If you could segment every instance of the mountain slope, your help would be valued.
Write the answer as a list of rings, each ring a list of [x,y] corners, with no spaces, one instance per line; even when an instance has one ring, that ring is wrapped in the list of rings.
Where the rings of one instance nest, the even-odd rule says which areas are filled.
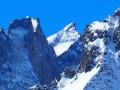
[[[120,10],[117,10],[114,15],[110,16],[107,17],[103,22],[99,22],[99,21],[94,22],[86,28],[83,37],[84,47],[82,51],[83,53],[80,64],[80,72],[82,72],[83,73],[79,73],[71,79],[65,78],[64,75],[60,81],[59,80],[58,86],[59,90],[119,90],[120,88],[118,84],[120,83],[120,77],[119,79],[120,73],[120,69],[119,71],[120,65],[120,47],[119,49],[120,42],[119,44],[120,37],[119,39],[120,33],[119,35],[120,29]]]
[[[25,90],[29,87],[37,83],[50,85],[50,82],[59,74],[56,61],[56,55],[52,47],[48,45],[48,43],[45,36],[40,27],[38,19],[33,19],[29,17],[26,18],[18,19],[15,20],[10,24],[8,32],[6,34],[5,32],[1,30],[0,33],[0,43],[1,41],[0,50],[0,61],[2,62],[0,65],[0,89],[3,90]]]
[[[71,23],[64,28],[64,29],[53,35],[47,38],[49,44],[53,47],[54,47],[55,53],[56,51],[57,56],[61,55],[63,53],[68,50],[68,49],[73,43],[77,41],[80,36],[80,35],[76,30],[76,28],[75,23]]]
[[[28,53],[26,49],[25,47],[24,49],[24,40],[23,38],[26,32],[26,30],[22,29],[10,29],[7,34],[3,31],[0,32],[2,32],[1,35],[1,41],[0,39],[2,51],[0,53],[5,55],[1,55],[0,58],[2,61],[3,59],[2,64],[0,72],[0,89],[3,90],[23,90],[27,89],[27,88],[35,83],[38,83],[38,80],[36,75],[33,70],[32,66],[29,60]]]
[[[120,38],[119,39],[120,33],[119,35],[120,28],[120,13],[119,14],[119,15],[116,15],[116,12],[114,17],[118,17],[119,19],[117,19],[114,23],[118,22],[116,26],[115,24],[115,28],[110,28],[112,29],[114,33],[111,34],[109,39],[109,43],[107,40],[106,49],[106,55],[104,55],[104,61],[102,63],[100,71],[99,71],[98,75],[95,76],[86,87],[85,90],[90,90],[95,88],[99,88],[95,90],[119,90],[120,88],[118,85],[120,82],[120,77],[119,79],[120,73],[120,69],[119,71],[120,65],[120,56],[119,58],[120,51],[119,44],[120,46],[119,42]],[[110,34],[109,30],[108,31]],[[120,12],[119,11],[117,13]]]

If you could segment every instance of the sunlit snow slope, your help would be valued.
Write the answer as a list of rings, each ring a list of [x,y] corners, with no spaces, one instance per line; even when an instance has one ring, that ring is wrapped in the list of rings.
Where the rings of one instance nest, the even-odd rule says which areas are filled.
[[[61,30],[57,33],[47,38],[49,44],[54,47],[55,53],[56,51],[57,56],[61,55],[63,53],[68,50],[68,49],[73,43],[77,41],[80,36],[80,35],[76,30],[75,23],[70,23],[70,24],[65,27],[65,28]]]

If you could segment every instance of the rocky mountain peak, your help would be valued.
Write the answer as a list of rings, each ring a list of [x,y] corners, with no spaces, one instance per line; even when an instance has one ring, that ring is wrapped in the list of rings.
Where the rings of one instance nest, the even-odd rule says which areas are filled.
[[[30,30],[36,32],[37,29],[39,24],[39,20],[40,19],[36,18],[35,19],[30,17],[26,17],[26,18],[19,19],[15,19],[14,22],[13,20],[9,26],[9,30],[14,29],[22,28],[23,29]]]
[[[50,82],[56,77],[59,72],[57,66],[56,59],[56,55],[53,49],[48,43],[44,34],[42,31],[42,30],[39,23],[39,19],[35,19],[28,17],[27,18],[17,19],[12,22],[9,27],[9,29],[6,34],[3,30],[0,30],[0,62],[1,60],[0,69],[0,89],[3,90],[24,90],[28,87],[32,86],[34,84],[38,83],[50,85]],[[49,75],[48,73],[49,71]],[[9,72],[9,76],[8,74]]]
[[[74,27],[75,28],[76,28],[76,26],[75,22],[71,22],[71,23],[65,26],[64,31],[68,31],[66,30],[70,31],[73,30],[77,30],[75,29],[70,29]]]
[[[75,40],[76,42],[77,40],[80,36],[81,35],[77,32],[76,28],[75,23],[71,23],[66,26],[64,27],[66,28],[64,28],[57,33],[49,37],[48,38],[48,42],[51,43],[54,41],[59,41],[63,42]],[[51,41],[51,39],[52,39],[52,40]]]
[[[54,49],[58,57],[60,55],[67,50],[68,50],[69,47],[80,38],[80,35],[77,30],[76,27],[75,23],[71,23],[66,26],[64,27],[66,28],[64,28],[55,34],[47,38],[49,44],[54,47]],[[63,50],[59,49],[62,48],[63,48]]]
[[[111,15],[106,18],[106,20],[102,21],[96,21],[86,27],[83,35],[81,36],[83,40],[82,49],[82,53],[80,61],[80,73],[79,73],[71,79],[67,79],[64,75],[58,85],[59,87],[59,85],[63,86],[60,90],[70,90],[68,89],[75,90],[73,89],[78,90],[102,90],[119,90],[120,88],[118,85],[118,84],[120,81],[119,75],[120,73],[120,69],[119,71],[120,65],[120,53],[119,55],[120,49],[120,38],[119,17],[119,10],[118,8],[115,15]],[[65,59],[62,56],[61,61]],[[64,85],[68,84],[67,85],[65,88]],[[81,83],[83,85],[78,85]],[[66,56],[69,55],[68,53]],[[95,71],[95,72],[92,71],[96,70]]]
[[[120,8],[118,8],[115,12],[116,17],[117,16],[120,16]]]
[[[60,36],[61,41],[73,41],[71,40],[77,41],[77,40],[80,36],[80,35],[77,30],[76,28],[76,24],[73,22],[69,24],[64,28],[64,29],[60,31],[61,33],[61,38]]]
[[[31,25],[32,27],[31,18],[23,18],[21,19],[16,19],[10,23],[12,24],[9,25],[9,29],[15,29],[20,28],[27,29],[31,29],[32,28]]]

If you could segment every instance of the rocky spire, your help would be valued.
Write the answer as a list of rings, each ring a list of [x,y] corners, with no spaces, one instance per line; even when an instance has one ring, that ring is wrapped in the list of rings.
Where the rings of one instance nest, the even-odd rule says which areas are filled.
[[[118,20],[119,25],[118,28],[120,28],[120,8],[119,8],[115,11],[115,15],[119,17],[119,22]]]

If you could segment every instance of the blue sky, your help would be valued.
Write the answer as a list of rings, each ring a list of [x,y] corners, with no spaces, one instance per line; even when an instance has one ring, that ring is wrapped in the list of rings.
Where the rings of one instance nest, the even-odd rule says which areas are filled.
[[[41,18],[40,19],[40,22],[43,30],[46,36],[47,36],[51,35],[55,33],[71,22],[75,22],[77,26],[78,31],[81,32],[82,32],[86,24],[88,24],[96,20],[98,20],[102,21],[107,15],[112,14],[119,6],[120,8],[120,1],[118,0],[1,0],[0,3],[0,27],[7,29],[10,22],[11,21],[16,18],[20,18],[28,16]]]

